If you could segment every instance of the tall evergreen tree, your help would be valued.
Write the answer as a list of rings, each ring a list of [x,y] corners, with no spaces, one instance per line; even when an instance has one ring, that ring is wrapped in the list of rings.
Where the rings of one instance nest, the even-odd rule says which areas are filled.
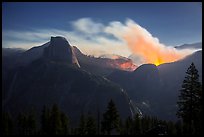
[[[125,127],[123,123],[123,121],[124,120],[120,119],[119,124],[119,129],[120,135],[125,135]]]
[[[129,116],[125,121],[125,131],[124,129],[125,135],[132,135],[133,133],[133,121],[131,117]]]
[[[150,124],[151,124],[149,120],[149,117],[145,115],[141,120],[141,128],[142,134],[144,134],[153,127],[150,126]]]
[[[86,120],[84,114],[82,113],[80,117],[80,121],[78,130],[78,134],[81,135],[85,135],[86,133]]]
[[[96,124],[95,120],[92,116],[88,116],[86,124],[86,135],[96,135]]]
[[[12,135],[13,133],[13,121],[10,114],[6,112],[3,112],[2,117],[2,128],[3,132],[2,130],[3,134],[4,135]]]
[[[183,133],[182,128],[182,124],[180,120],[176,122],[175,125],[176,131],[176,135],[182,135],[183,134],[182,131]]]
[[[176,135],[177,133],[176,127],[174,123],[172,121],[168,121],[170,122],[167,122],[167,131],[168,135]]]
[[[196,135],[200,135],[203,134],[203,113],[202,98],[202,85],[201,83],[200,89],[198,95],[199,93],[199,99],[197,105],[197,112],[195,118],[195,123],[194,123]]]
[[[141,119],[137,113],[134,118],[134,119],[133,123],[134,121],[133,128],[133,134],[136,135],[141,135],[142,131],[141,123]]]
[[[98,103],[97,104],[97,135],[100,135],[100,111]]]
[[[182,85],[181,92],[179,96],[179,101],[177,102],[179,109],[177,113],[178,118],[182,118],[184,125],[186,128],[186,132],[189,134],[193,134],[197,131],[195,129],[194,131],[195,125],[197,125],[197,121],[199,118],[197,119],[198,114],[199,116],[198,112],[200,112],[201,98],[200,89],[201,85],[199,81],[199,76],[198,71],[195,66],[193,62],[187,70],[185,78]]]
[[[27,116],[25,114],[21,113],[20,112],[17,119],[18,123],[17,122],[18,126],[17,124],[18,130],[18,134],[21,135],[28,135],[27,122]]]
[[[49,109],[50,108],[48,108],[45,106],[44,106],[42,111],[41,120],[41,134],[44,135],[48,135],[50,132],[49,133],[50,129],[50,121],[51,113]]]
[[[68,135],[69,133],[69,120],[65,113],[61,112],[61,116],[62,130],[62,135]]]
[[[36,133],[37,128],[36,123],[36,119],[34,110],[32,109],[29,113],[26,120],[27,125],[26,123],[28,130],[28,135],[35,135]]]
[[[53,135],[61,135],[62,131],[62,125],[61,119],[60,115],[61,117],[61,113],[57,105],[55,104],[54,104],[51,111],[50,124],[50,133]]]
[[[115,129],[115,131],[119,131],[119,123],[120,117],[116,107],[112,99],[111,99],[109,103],[108,102],[107,110],[103,115],[103,119],[101,123],[101,129],[102,133],[107,134],[105,133],[110,134],[111,134],[111,131]]]
[[[36,118],[33,110],[28,113],[21,113],[19,114],[17,119],[18,123],[18,133],[21,135],[35,135],[37,133]]]

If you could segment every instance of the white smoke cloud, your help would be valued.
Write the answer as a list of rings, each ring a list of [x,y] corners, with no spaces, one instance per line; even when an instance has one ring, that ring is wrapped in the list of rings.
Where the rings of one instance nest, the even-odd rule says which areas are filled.
[[[95,22],[90,18],[83,18],[79,19],[75,21],[72,22],[72,24],[76,30],[86,33],[90,34],[94,34],[102,32],[104,28],[104,25],[100,23],[96,22]]]
[[[69,41],[71,45],[77,46],[84,54],[98,56],[105,54],[115,54],[127,57],[131,54],[134,54],[141,58],[144,62],[142,63],[158,63],[169,62],[174,61],[183,57],[194,51],[190,50],[185,50],[179,51],[171,47],[168,47],[160,43],[158,38],[152,36],[151,33],[132,20],[128,19],[124,24],[118,21],[112,21],[107,25],[101,24],[103,23],[93,21],[91,18],[82,18],[71,22],[74,30],[46,29],[37,29],[29,31],[2,31],[3,39],[2,43],[3,47],[8,47],[25,48],[27,49],[32,47],[41,45],[49,41],[51,36],[58,36],[56,35],[64,36]]]
[[[125,24],[123,24],[119,22],[111,22],[109,26],[105,28],[105,32],[113,34],[116,37],[125,41],[131,52],[137,55],[141,58],[144,59],[144,63],[152,63],[158,65],[162,63],[171,62],[177,61],[178,60],[193,52],[192,50],[178,50],[172,47],[168,47],[161,43],[160,43],[158,38],[152,36],[150,32],[149,32],[144,28],[139,25],[132,20],[128,19]]]

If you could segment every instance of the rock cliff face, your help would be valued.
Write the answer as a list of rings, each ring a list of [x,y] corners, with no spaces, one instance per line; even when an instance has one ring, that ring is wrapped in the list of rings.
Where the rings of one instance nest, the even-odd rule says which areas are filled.
[[[58,37],[51,37],[50,43],[49,46],[44,49],[44,51],[43,56],[47,59],[54,61],[60,62],[64,62],[69,64],[73,64],[77,66],[77,67],[81,67],[80,66],[76,57],[72,49],[72,48],[67,40],[63,37],[56,36]]]
[[[71,47],[66,39],[62,37],[51,37],[49,44],[43,50],[42,55],[35,58],[37,58],[26,65],[14,68],[10,71],[6,71],[4,66],[2,71],[4,75],[3,80],[3,87],[2,110],[10,113],[17,116],[21,112],[29,112],[33,108],[38,115],[44,107],[42,106],[51,106],[56,103],[62,111],[66,113],[69,117],[72,125],[76,127],[79,122],[79,118],[83,111],[84,114],[92,114],[95,118],[98,114],[97,110],[100,110],[101,115],[105,112],[108,102],[112,99],[116,105],[120,115],[123,119],[131,115],[130,107],[129,103],[123,93],[124,93],[121,87],[105,78],[101,76],[95,75],[77,67],[79,67],[78,61]],[[33,53],[34,52],[29,52],[26,54]]]

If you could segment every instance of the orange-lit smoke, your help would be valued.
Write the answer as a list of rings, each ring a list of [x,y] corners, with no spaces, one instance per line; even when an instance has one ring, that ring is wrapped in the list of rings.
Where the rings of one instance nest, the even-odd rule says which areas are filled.
[[[137,24],[131,21],[129,21],[127,25],[128,25],[126,32],[123,36],[124,40],[126,41],[129,48],[132,52],[144,58],[144,60],[148,63],[152,63],[158,66],[159,65],[163,63],[172,62],[176,61],[184,57],[189,54],[190,54],[191,51],[187,50],[178,50],[172,47],[167,47],[160,43],[158,39],[153,37],[149,32]]]
[[[119,56],[112,56],[116,59],[113,59],[109,60],[108,65],[113,68],[116,68],[121,70],[130,71],[134,71],[138,66],[133,63],[131,59],[126,59],[128,58],[124,59],[126,58],[121,59]]]
[[[125,62],[123,63],[122,63],[118,66],[120,66],[120,69],[128,71],[133,71],[138,67],[131,62]]]

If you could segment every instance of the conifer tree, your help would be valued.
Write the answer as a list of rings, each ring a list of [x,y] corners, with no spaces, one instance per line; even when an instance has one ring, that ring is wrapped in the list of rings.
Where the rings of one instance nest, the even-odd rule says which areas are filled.
[[[183,82],[182,87],[180,91],[179,99],[177,103],[179,108],[177,115],[180,118],[182,118],[182,120],[186,129],[183,130],[185,130],[187,134],[195,134],[196,132],[195,126],[199,124],[198,123],[200,117],[199,116],[198,118],[201,107],[201,96],[200,89],[201,85],[199,81],[199,76],[198,71],[195,66],[193,62],[187,70],[185,78]]]
[[[50,116],[51,118],[50,114],[51,116],[50,112],[51,113],[49,109],[50,108],[48,108],[45,106],[44,106],[42,111],[41,120],[41,134],[44,135],[48,135],[50,132],[49,133],[50,129]]]
[[[19,113],[17,120],[18,124],[17,122],[18,126],[17,125],[18,129],[18,134],[21,135],[28,135],[27,130],[28,132],[27,125],[27,116],[25,114],[21,113]]]
[[[120,118],[119,125],[119,131],[120,135],[125,135],[125,128],[123,122],[122,118],[121,120]]]
[[[110,135],[112,130],[119,131],[119,122],[120,118],[116,107],[112,99],[111,99],[109,103],[108,102],[107,110],[103,115],[103,119],[101,123],[101,129],[102,133]]]
[[[69,120],[65,113],[61,112],[61,117],[62,129],[62,133],[60,134],[64,135],[68,135],[69,133]]]
[[[96,135],[96,124],[95,120],[92,116],[88,116],[86,124],[86,135]]]
[[[133,129],[133,121],[130,116],[126,119],[125,124],[125,135],[129,135],[133,134],[132,129],[133,131],[132,127]]]
[[[141,135],[142,131],[141,126],[141,119],[137,113],[134,118],[134,119],[133,123],[134,121],[133,127],[133,131],[134,133],[132,134],[137,135]]]
[[[86,122],[84,114],[82,113],[80,117],[80,120],[78,132],[79,135],[85,135],[86,133]]]
[[[13,133],[13,121],[10,114],[6,112],[3,112],[2,117],[2,128],[3,132],[2,130],[3,134],[4,135],[12,135]]]
[[[57,105],[55,104],[54,104],[51,111],[50,124],[50,133],[53,135],[61,135],[62,131],[62,124],[60,116],[61,116],[61,113]]]
[[[182,131],[183,133],[182,128],[182,124],[180,120],[175,123],[176,135],[182,135]]]
[[[27,125],[26,123],[28,131],[28,135],[35,135],[36,133],[37,128],[36,125],[36,119],[34,110],[30,111],[27,117],[26,121]]]

